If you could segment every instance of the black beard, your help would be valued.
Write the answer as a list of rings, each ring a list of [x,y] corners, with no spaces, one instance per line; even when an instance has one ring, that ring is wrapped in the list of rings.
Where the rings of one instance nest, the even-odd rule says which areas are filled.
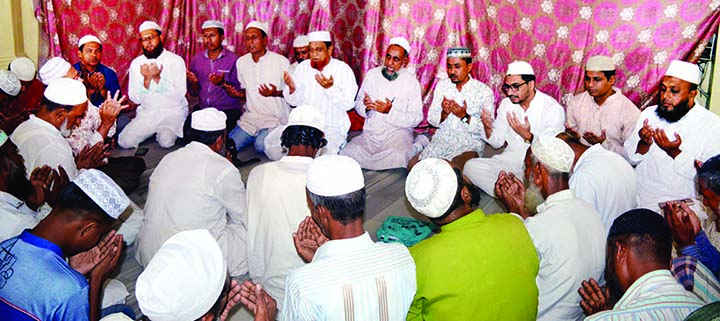
[[[148,51],[143,48],[143,54],[149,59],[154,59],[158,57],[162,52],[164,48],[162,42],[160,42],[152,51]]]
[[[656,115],[660,118],[665,120],[670,123],[673,123],[678,121],[687,114],[690,109],[689,104],[689,99],[684,99],[686,100],[681,101],[678,105],[674,107],[672,111],[665,110],[662,105],[658,105],[655,111]]]
[[[384,78],[385,78],[389,81],[393,81],[398,78],[399,75],[398,72],[395,72],[391,74],[387,72],[387,67],[386,69],[385,67],[381,69],[381,72]]]
[[[24,166],[18,166],[11,161],[9,161],[10,165],[9,175],[8,180],[9,184],[9,188],[8,193],[14,196],[20,200],[25,201],[30,194],[33,193],[34,189],[31,182],[26,176],[26,172]]]
[[[611,306],[616,302],[619,301],[622,296],[623,296],[625,291],[622,288],[615,272],[613,263],[614,259],[610,258],[612,259],[607,260],[604,276],[609,293],[610,296],[608,302],[614,303],[609,305]]]

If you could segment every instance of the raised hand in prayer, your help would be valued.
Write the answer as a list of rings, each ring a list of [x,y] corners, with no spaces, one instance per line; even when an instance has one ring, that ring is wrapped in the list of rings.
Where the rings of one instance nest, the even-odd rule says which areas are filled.
[[[260,284],[255,284],[249,280],[245,280],[240,287],[241,302],[251,310],[255,316],[254,321],[270,321],[275,320],[277,312],[277,302],[264,290]]]
[[[227,296],[227,301],[223,310],[219,318],[220,321],[226,321],[229,313],[237,304],[241,302],[242,295],[241,294],[241,287],[236,280],[231,280],[230,289]]]
[[[277,87],[273,84],[261,84],[258,89],[259,94],[265,97],[280,97],[282,96],[282,92],[277,90]]]
[[[495,193],[498,198],[505,206],[509,212],[519,214],[521,217],[526,218],[530,215],[525,211],[525,188],[523,182],[512,173],[507,173],[504,171],[500,171],[495,187]]]
[[[103,89],[105,85],[106,81],[106,80],[103,74],[99,72],[95,72],[87,79],[87,83],[92,87],[97,90]]]
[[[373,110],[378,112],[381,113],[388,114],[392,107],[392,101],[386,97],[385,101],[379,100],[375,101],[371,101],[370,104],[366,104],[367,108],[366,110]]]
[[[566,122],[564,125],[565,127],[565,132],[574,139],[579,139],[580,137],[580,135],[575,128],[573,128],[570,124]]]
[[[294,81],[291,75],[286,71],[284,72],[283,73],[283,80],[288,87],[290,95],[291,94],[293,94],[296,88]]]
[[[695,239],[701,230],[700,222],[695,212],[683,201],[671,201],[665,203],[662,210],[670,228],[673,239],[680,248],[695,244]]]
[[[641,154],[645,154],[653,143],[654,139],[654,130],[650,127],[648,118],[643,121],[643,126],[638,132],[640,139],[637,145],[636,149],[636,153]]]
[[[115,123],[118,116],[121,111],[128,108],[130,106],[127,104],[123,105],[123,103],[126,99],[126,95],[119,98],[120,92],[119,89],[112,97],[110,92],[107,93],[107,98],[102,104],[99,109],[99,113],[101,121],[101,123],[97,130],[103,138],[107,137],[110,130]]]
[[[653,137],[655,143],[671,157],[674,158],[681,153],[680,146],[682,142],[681,138],[678,133],[675,133],[675,141],[670,141],[663,129],[658,128],[654,130]]]
[[[300,223],[297,231],[293,235],[293,240],[297,251],[300,257],[306,262],[311,262],[317,249],[323,244],[329,240],[321,231],[320,229],[312,218],[308,216]]]
[[[519,135],[526,141],[532,140],[533,136],[531,132],[531,128],[527,115],[522,122],[513,112],[508,112],[506,116],[509,124],[514,131]]]
[[[76,158],[76,164],[79,169],[82,168],[90,169],[91,168],[96,168],[103,165],[103,160],[110,154],[105,150],[110,146],[102,144],[104,142],[99,142],[92,146],[85,146],[78,154]]]
[[[105,257],[120,250],[120,249],[115,241],[116,237],[122,240],[122,236],[117,234],[114,230],[110,230],[100,241],[96,246],[87,251],[75,255],[69,258],[68,261],[69,265],[78,272],[84,275],[88,273],[96,267],[99,263],[105,259]]]
[[[234,98],[243,98],[244,96],[244,90],[240,91],[238,90],[230,84],[229,83],[225,83],[221,86],[225,89],[227,95]]]
[[[490,138],[492,134],[493,130],[493,126],[494,120],[492,113],[492,112],[482,107],[481,112],[481,119],[484,129],[486,136],[486,138]]]
[[[54,170],[50,167],[46,165],[34,169],[30,175],[30,181],[34,190],[26,197],[25,202],[29,208],[36,211],[41,206],[45,203],[46,199],[50,194],[50,189],[53,180]]]
[[[94,267],[89,272],[91,281],[100,281],[100,284],[104,283],[115,268],[116,268],[122,249],[123,236],[120,234],[115,234],[111,239],[107,246],[110,247],[109,253],[106,254],[102,259],[98,260]]]
[[[224,72],[219,72],[221,73],[210,73],[208,76],[209,81],[214,85],[219,86],[221,86],[225,81],[224,76]]]
[[[46,201],[48,205],[54,208],[58,203],[62,190],[69,184],[70,180],[66,172],[62,166],[59,166],[57,171],[53,171],[52,178],[52,186],[49,195],[46,195]]]
[[[592,278],[582,282],[578,292],[581,298],[580,305],[586,316],[594,315],[593,314],[611,309],[609,302],[609,292],[607,287],[600,287],[596,281]]]
[[[199,81],[196,75],[192,72],[188,70],[187,72],[186,70],[186,77],[189,82],[194,83],[199,83]]]
[[[603,129],[600,136],[598,136],[594,133],[590,131],[587,131],[583,133],[583,137],[586,141],[592,145],[603,143],[606,139],[606,131]]]
[[[29,110],[23,110],[18,114],[7,116],[0,112],[0,128],[8,135],[12,134],[13,131],[23,122],[29,118],[27,117],[35,111]]]
[[[315,75],[316,82],[317,81],[323,88],[327,89],[333,86],[334,82],[332,75],[328,78],[327,78],[321,73],[319,73]]]

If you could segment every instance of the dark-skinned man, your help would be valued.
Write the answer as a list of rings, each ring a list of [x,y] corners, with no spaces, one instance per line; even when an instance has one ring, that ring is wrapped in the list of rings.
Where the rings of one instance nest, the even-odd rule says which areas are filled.
[[[11,114],[28,113],[32,111],[36,111],[39,107],[43,92],[45,87],[41,81],[36,76],[37,72],[37,68],[34,62],[27,57],[18,57],[11,62],[8,69],[17,76],[22,85],[20,92],[13,103]]]
[[[11,134],[20,122],[24,121],[23,117],[14,111],[13,104],[21,90],[22,84],[16,75],[10,71],[6,70],[0,70],[0,128],[1,128]]]
[[[116,72],[102,63],[102,52],[103,46],[99,38],[93,35],[85,35],[78,40],[78,52],[79,62],[75,63],[73,66],[81,75],[87,88],[89,100],[95,106],[101,106],[108,96],[108,92],[113,97],[120,90],[120,86]]]
[[[293,49],[294,61],[289,67],[288,72],[291,76],[296,67],[303,61],[309,58],[309,41],[307,35],[299,35],[294,39],[293,44]]]

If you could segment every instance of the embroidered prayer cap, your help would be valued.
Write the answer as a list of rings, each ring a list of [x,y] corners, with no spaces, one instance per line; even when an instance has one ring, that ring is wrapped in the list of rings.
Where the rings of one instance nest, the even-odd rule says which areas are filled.
[[[293,46],[294,48],[305,47],[309,45],[309,41],[307,35],[300,35],[296,37],[293,42]]]
[[[514,61],[508,65],[508,71],[507,69],[506,75],[534,75],[534,71],[531,65],[528,63],[524,61]]]
[[[224,31],[224,24],[221,22],[217,20],[206,20],[202,25],[201,29],[214,28],[223,29]]]
[[[227,265],[216,239],[206,229],[198,229],[179,232],[167,240],[152,258],[144,270],[139,276],[136,283],[136,297],[142,313],[154,321],[188,321],[197,320],[208,312],[219,298],[224,286],[227,275]]]
[[[322,113],[315,108],[311,107],[307,105],[302,105],[295,108],[290,112],[287,126],[307,126],[312,127],[324,132],[325,128],[325,119]]]
[[[544,165],[550,168],[561,172],[568,173],[572,166],[574,159],[574,153],[571,147],[562,140],[553,136],[539,136],[534,141],[531,148],[534,156]]]
[[[129,205],[129,200],[121,188],[106,174],[96,169],[89,169],[81,172],[72,182],[77,186],[111,217],[117,219],[125,210]]]
[[[44,97],[53,102],[61,105],[72,106],[81,104],[87,101],[87,97],[86,88],[83,83],[77,80],[69,78],[61,78],[52,81],[44,91]]]
[[[0,70],[0,89],[7,94],[11,96],[17,96],[21,89],[21,83],[17,76],[12,72],[8,70]]]
[[[39,76],[41,80],[45,85],[49,85],[51,81],[64,77],[72,67],[68,61],[61,57],[54,57],[47,61],[46,61],[39,71]]]
[[[673,60],[669,65],[668,70],[665,72],[665,76],[671,76],[685,81],[697,85],[701,82],[701,73],[698,66],[694,64],[688,62],[677,60]]]
[[[98,44],[102,45],[102,43],[100,40],[100,39],[93,35],[86,35],[82,37],[81,37],[78,42],[78,48],[80,48],[82,46],[87,43],[94,42],[98,43]]]
[[[261,30],[266,36],[269,34],[268,25],[267,23],[263,23],[258,21],[251,21],[245,28],[245,30],[247,30],[251,28],[255,28]]]
[[[396,45],[401,47],[405,50],[407,55],[409,55],[411,48],[409,41],[406,38],[402,37],[395,37],[390,40],[389,46],[392,45]]]
[[[36,71],[36,67],[32,60],[26,57],[18,57],[13,60],[10,64],[9,68],[11,72],[15,74],[19,80],[24,81],[32,81],[35,77]]]
[[[219,111],[215,108],[204,108],[206,109],[199,110],[192,113],[191,120],[191,126],[193,129],[206,132],[224,130],[226,127],[226,123],[227,117],[225,113]]]
[[[0,130],[0,147],[2,147],[8,139],[8,135],[2,130]]]
[[[158,24],[156,22],[148,20],[149,21],[144,21],[139,27],[139,32],[142,33],[143,31],[150,30],[156,30],[161,32],[162,30]]]
[[[364,188],[364,177],[360,165],[353,159],[347,156],[333,155],[323,155],[313,160],[308,169],[307,174],[306,186],[309,191],[316,195],[329,197],[342,195],[357,191]]]
[[[412,206],[420,213],[430,218],[436,218],[441,216],[448,211],[454,200],[457,192],[458,185],[456,173],[450,164],[445,160],[434,158],[429,158],[421,161],[414,166],[408,175],[405,186],[405,191],[407,198]]]
[[[609,231],[608,236],[609,237],[624,235],[645,235],[643,234],[655,235],[668,238],[668,239],[672,237],[669,225],[663,217],[663,216],[651,210],[644,208],[638,208],[627,211],[615,219]]]
[[[611,57],[601,55],[597,55],[589,58],[587,61],[585,71],[612,71],[616,70],[614,62]]]
[[[331,36],[329,32],[327,31],[315,31],[308,33],[308,41],[311,42],[331,42]]]
[[[465,47],[452,47],[447,49],[447,58],[472,58],[471,53],[469,49]]]
[[[124,313],[118,312],[119,313],[114,313],[106,316],[101,319],[101,321],[134,321],[126,315]]]

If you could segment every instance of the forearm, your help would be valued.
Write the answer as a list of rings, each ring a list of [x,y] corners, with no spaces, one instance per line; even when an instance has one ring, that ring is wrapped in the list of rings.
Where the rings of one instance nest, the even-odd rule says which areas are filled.
[[[196,96],[199,94],[200,88],[199,82],[196,82],[188,81],[188,90],[191,96]]]
[[[98,277],[91,276],[89,281],[90,285],[89,297],[90,311],[90,321],[99,321],[101,316],[101,312],[102,296],[104,280]]]

